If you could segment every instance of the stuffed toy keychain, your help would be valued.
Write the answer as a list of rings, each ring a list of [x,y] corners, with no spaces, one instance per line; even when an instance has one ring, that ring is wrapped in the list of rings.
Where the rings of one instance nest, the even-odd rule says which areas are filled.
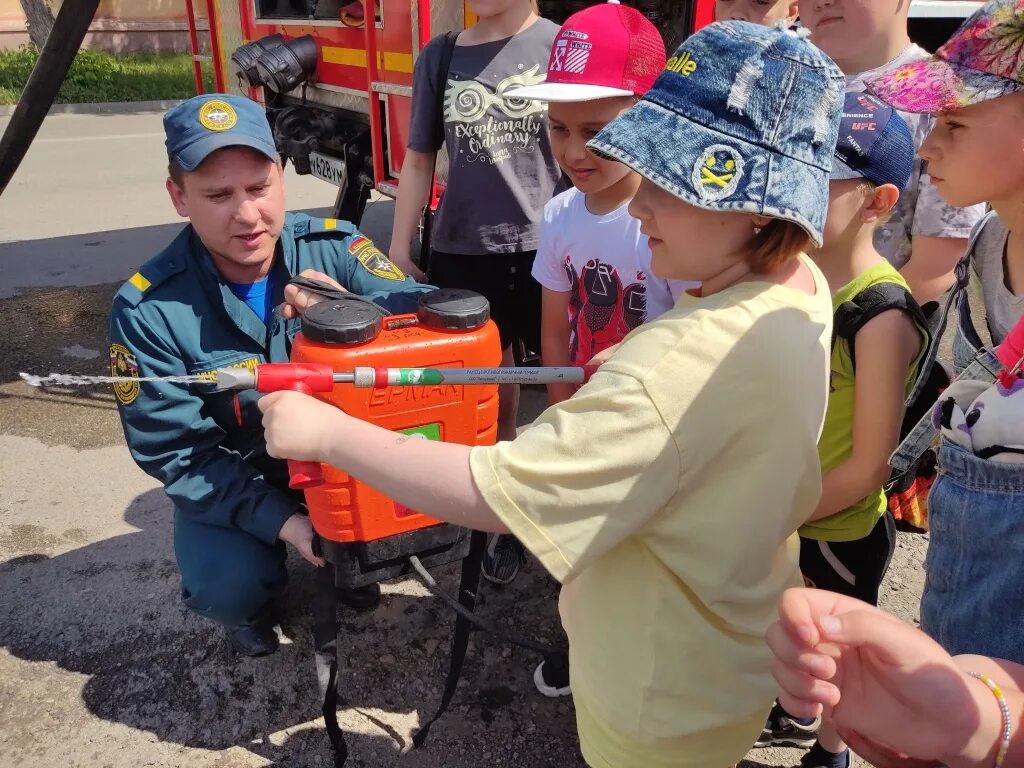
[[[934,411],[933,418],[944,437],[980,458],[1002,463],[1024,463],[1024,378],[1018,370],[1003,370],[993,384],[973,380],[957,381],[947,389]]]

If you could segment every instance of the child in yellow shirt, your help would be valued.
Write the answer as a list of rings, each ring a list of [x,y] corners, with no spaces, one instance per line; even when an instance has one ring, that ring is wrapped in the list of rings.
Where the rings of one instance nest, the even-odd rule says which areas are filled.
[[[661,277],[702,282],[698,294],[684,294],[673,309],[630,333],[603,367],[573,397],[550,408],[514,440],[483,448],[412,440],[360,421],[310,397],[280,392],[260,400],[271,455],[327,462],[352,474],[406,505],[454,523],[482,530],[514,533],[561,583],[560,614],[570,642],[570,672],[583,758],[594,768],[723,768],[741,759],[760,731],[775,694],[764,637],[783,589],[799,583],[796,530],[816,508],[822,485],[816,446],[825,411],[832,308],[828,283],[803,250],[821,242],[844,81],[834,63],[794,32],[737,21],[713,24],[683,42],[646,96],[592,139],[590,149],[633,168],[644,178],[629,208],[649,237],[653,272]]]

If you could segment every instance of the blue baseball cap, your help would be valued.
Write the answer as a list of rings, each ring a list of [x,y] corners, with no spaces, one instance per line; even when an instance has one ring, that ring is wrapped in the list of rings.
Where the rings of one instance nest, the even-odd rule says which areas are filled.
[[[191,98],[166,112],[163,119],[168,157],[186,171],[194,171],[213,151],[232,146],[245,146],[260,152],[276,162],[280,157],[263,107],[251,99],[229,94],[206,94]]]
[[[635,106],[611,122],[588,145],[593,151],[623,163],[688,204],[710,210],[747,212],[795,222],[820,246],[828,201],[828,183],[837,136],[845,79],[833,61],[806,40],[806,30],[789,31],[783,23],[770,28],[739,20],[713,23],[682,42],[652,87]]]
[[[831,176],[832,180],[864,179],[878,185],[893,183],[901,193],[905,188],[911,175],[915,153],[915,147],[909,127],[893,108],[876,97],[865,93],[846,93]]]

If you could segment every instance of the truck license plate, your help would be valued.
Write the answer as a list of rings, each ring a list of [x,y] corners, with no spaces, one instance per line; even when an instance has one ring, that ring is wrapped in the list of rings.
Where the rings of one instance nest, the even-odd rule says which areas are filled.
[[[344,162],[342,160],[315,152],[311,152],[309,156],[311,174],[336,186],[342,186],[346,177],[346,171]]]

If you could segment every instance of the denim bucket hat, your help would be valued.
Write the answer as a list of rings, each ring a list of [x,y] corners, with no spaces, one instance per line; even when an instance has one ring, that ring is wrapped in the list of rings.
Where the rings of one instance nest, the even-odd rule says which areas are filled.
[[[687,39],[675,52],[649,92],[628,111],[607,125],[587,146],[595,152],[621,162],[689,204],[709,210],[754,213],[797,223],[820,247],[828,199],[828,185],[841,114],[846,80],[830,58],[804,39],[807,34],[787,30],[783,24],[768,28],[747,22],[731,21],[711,24]]]

